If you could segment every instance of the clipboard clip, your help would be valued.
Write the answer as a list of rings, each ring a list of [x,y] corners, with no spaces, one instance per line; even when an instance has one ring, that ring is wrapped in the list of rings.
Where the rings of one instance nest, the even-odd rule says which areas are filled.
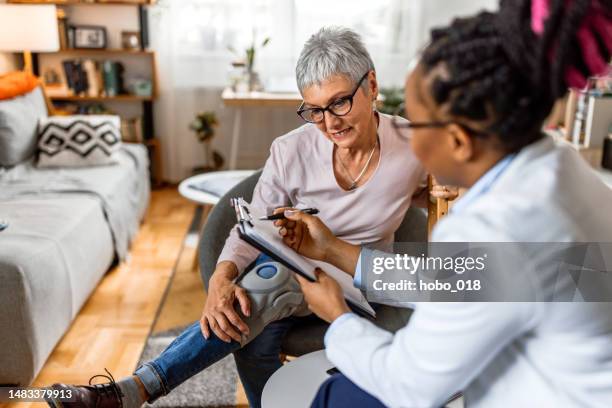
[[[242,197],[237,197],[235,198],[230,198],[230,203],[232,207],[234,207],[238,221],[240,222],[244,222],[248,223],[253,228],[253,219],[246,205],[246,203]]]

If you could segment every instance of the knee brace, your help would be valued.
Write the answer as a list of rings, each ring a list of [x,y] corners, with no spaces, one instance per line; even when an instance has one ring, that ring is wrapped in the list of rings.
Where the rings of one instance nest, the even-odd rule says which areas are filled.
[[[246,290],[251,302],[251,312],[249,317],[242,316],[245,322],[249,327],[250,331],[249,337],[243,336],[241,344],[245,344],[258,335],[268,323],[293,315],[302,316],[310,314],[299,285],[294,276],[294,272],[278,262],[266,262],[257,265],[241,279],[238,285]]]

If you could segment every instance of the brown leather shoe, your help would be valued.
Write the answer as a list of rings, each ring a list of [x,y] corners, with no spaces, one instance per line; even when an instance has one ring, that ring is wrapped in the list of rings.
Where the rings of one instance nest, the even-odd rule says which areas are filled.
[[[108,375],[97,375],[90,378],[89,385],[70,385],[57,383],[50,386],[50,389],[60,391],[60,395],[64,395],[65,399],[55,398],[47,398],[48,405],[53,408],[123,408],[122,400],[123,394],[109,371],[105,369]],[[109,382],[101,384],[91,384],[96,377],[106,378]]]

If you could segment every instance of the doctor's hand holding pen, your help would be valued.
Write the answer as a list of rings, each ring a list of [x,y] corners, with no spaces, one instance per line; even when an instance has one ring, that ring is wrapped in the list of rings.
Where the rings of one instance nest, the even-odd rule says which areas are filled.
[[[300,254],[313,259],[328,262],[353,276],[361,248],[358,246],[352,245],[334,236],[328,227],[317,217],[300,210],[291,209],[284,211],[284,219],[275,221],[275,225],[280,228],[279,233],[283,238],[284,243]],[[311,311],[324,320],[331,323],[339,317],[350,310],[344,298],[342,289],[336,280],[317,267],[315,271],[316,281],[312,282],[296,274],[306,301]]]
[[[279,228],[279,233],[282,237],[285,244],[300,254],[309,258],[327,262],[337,267],[352,276],[354,272],[361,250],[360,246],[350,244],[334,236],[330,229],[317,217],[299,210],[284,210],[285,219],[275,221],[275,225]]]

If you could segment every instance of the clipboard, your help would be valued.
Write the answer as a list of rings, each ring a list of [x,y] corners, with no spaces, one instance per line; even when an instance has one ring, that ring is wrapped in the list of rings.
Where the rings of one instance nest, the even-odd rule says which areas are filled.
[[[284,244],[276,229],[270,221],[259,220],[259,216],[265,214],[256,214],[242,198],[231,198],[231,204],[235,209],[237,220],[239,237],[252,246],[310,281],[316,281],[314,271],[317,267],[323,270],[335,279],[340,285],[344,293],[345,300],[351,309],[359,315],[370,318],[376,317],[376,313],[360,290],[354,286],[351,276],[332,265],[327,263],[306,258],[298,254]]]

